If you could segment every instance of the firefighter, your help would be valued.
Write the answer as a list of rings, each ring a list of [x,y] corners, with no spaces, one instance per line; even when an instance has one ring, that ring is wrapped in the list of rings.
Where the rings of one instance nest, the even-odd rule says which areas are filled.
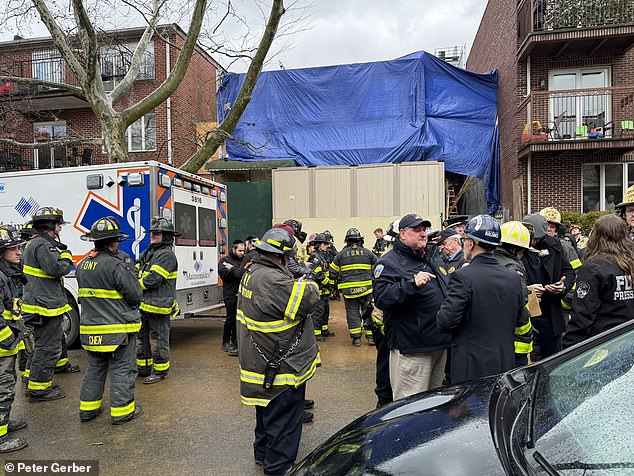
[[[140,307],[143,324],[137,340],[137,364],[139,368],[139,375],[144,377],[144,384],[153,384],[159,382],[167,377],[170,367],[170,352],[169,347],[170,325],[170,318],[179,314],[179,309],[176,300],[176,283],[178,263],[173,250],[174,238],[182,235],[175,231],[173,223],[168,219],[161,217],[156,217],[151,220],[150,229],[150,245],[141,255],[136,265],[139,271],[139,280],[143,293],[143,299]]]
[[[304,409],[305,383],[313,376],[320,361],[312,323],[308,316],[319,302],[319,292],[316,283],[300,278],[295,281],[286,266],[294,243],[293,236],[284,229],[274,228],[265,233],[257,246],[260,254],[247,269],[240,284],[238,300],[238,337],[240,368],[240,391],[243,404],[256,407],[256,419],[254,449],[255,464],[263,465],[264,473],[270,475],[285,474],[291,467],[297,455],[301,436]]]
[[[312,264],[313,268],[312,276],[319,287],[320,295],[319,303],[311,315],[314,327],[314,331],[317,341],[323,341],[326,337],[334,335],[328,329],[330,288],[329,285],[329,262],[327,254],[329,239],[324,233],[319,233],[314,238],[315,250],[310,256],[308,261]]]
[[[94,249],[78,264],[76,274],[81,310],[80,336],[82,345],[88,356],[88,366],[81,385],[79,414],[81,422],[87,422],[97,417],[103,410],[102,398],[107,374],[110,371],[110,403],[111,423],[116,425],[125,423],[139,416],[143,411],[141,405],[136,405],[134,397],[134,384],[137,373],[135,357],[136,345],[136,335],[142,326],[138,309],[143,293],[134,269],[117,255],[119,243],[129,237],[120,230],[116,221],[108,217],[97,220],[92,226],[89,232],[82,236],[81,240],[94,242]]]
[[[499,263],[506,268],[516,273],[522,280],[526,294],[525,298],[528,299],[527,276],[522,260],[523,255],[530,247],[530,232],[528,228],[520,222],[516,221],[505,222],[501,227],[501,245],[497,248],[493,250],[493,255]],[[515,356],[516,366],[523,366],[528,364],[528,356],[533,349],[533,337],[532,326],[529,314],[529,321],[523,326],[515,328]]]
[[[25,315],[25,325],[33,330],[35,338],[35,347],[28,366],[28,378],[27,393],[30,402],[50,401],[66,397],[64,392],[52,382],[54,372],[62,351],[62,315],[71,310],[64,287],[62,278],[73,269],[72,253],[58,240],[62,225],[66,223],[61,210],[51,207],[44,207],[37,210],[32,217],[33,228],[38,232],[26,245],[23,255],[23,271],[27,278],[24,291],[22,311]]]
[[[21,248],[22,242],[15,228],[8,226],[0,226],[0,299],[2,299],[2,318],[0,322],[0,453],[6,453],[19,450],[27,446],[27,441],[23,438],[8,434],[28,425],[24,419],[10,419],[11,408],[14,401],[17,378],[15,370],[16,354],[24,348],[22,338],[24,327],[21,317],[21,303],[22,289],[26,279],[20,269]]]
[[[361,346],[361,313],[371,299],[373,270],[377,260],[376,256],[369,250],[363,247],[363,237],[357,228],[350,228],[345,235],[346,246],[339,252],[330,265],[329,271],[332,279],[338,283],[338,289],[343,294],[349,331],[353,346]],[[370,329],[366,329],[366,337],[370,345],[374,345],[374,340]]]
[[[288,219],[282,223],[291,228],[293,233],[294,244],[292,253],[289,257],[288,269],[292,273],[294,278],[298,278],[302,276],[308,276],[311,272],[311,268],[307,266],[308,255],[306,254],[306,250],[303,244],[306,238],[306,233],[302,231],[302,224],[298,220],[292,219]]]
[[[377,257],[379,257],[386,252],[389,244],[387,240],[384,237],[384,233],[382,228],[376,228],[373,233],[376,237],[376,241],[372,251]]]
[[[232,356],[238,356],[236,323],[237,301],[237,296],[239,283],[242,276],[242,270],[241,265],[245,252],[245,243],[241,240],[235,240],[228,255],[221,258],[218,273],[223,282],[223,300],[225,304],[226,312],[226,317],[224,325],[222,343],[222,350]]]
[[[630,229],[629,234],[630,239],[634,240],[634,185],[631,185],[626,191],[623,198],[623,201],[614,207],[620,215],[627,223]]]
[[[558,238],[562,246],[562,248],[571,266],[575,270],[581,266],[581,261],[575,247],[573,247],[571,243],[563,239],[563,237],[559,237],[558,232],[559,228],[563,226],[561,222],[561,214],[555,207],[547,207],[539,211],[539,214],[545,217],[548,223],[548,229],[547,233],[549,236]]]
[[[504,372],[515,367],[514,337],[516,328],[525,326],[529,323],[523,282],[520,277],[500,265],[491,252],[501,244],[501,230],[497,220],[488,215],[478,215],[470,220],[464,230],[464,254],[470,265],[456,271],[449,282],[446,298],[437,314],[437,323],[440,331],[452,334],[451,355],[451,385]]]

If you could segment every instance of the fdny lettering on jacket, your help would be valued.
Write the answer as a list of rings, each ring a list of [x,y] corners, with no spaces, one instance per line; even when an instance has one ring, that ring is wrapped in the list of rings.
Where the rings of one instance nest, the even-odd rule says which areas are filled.
[[[248,289],[248,285],[251,278],[251,276],[249,273],[245,273],[243,277],[242,281],[239,287],[239,292],[243,297],[247,299],[251,299],[252,297],[252,291]]]
[[[631,281],[630,276],[626,275],[615,276],[616,282],[616,289],[614,293],[614,301],[621,301],[634,299],[634,292]]]

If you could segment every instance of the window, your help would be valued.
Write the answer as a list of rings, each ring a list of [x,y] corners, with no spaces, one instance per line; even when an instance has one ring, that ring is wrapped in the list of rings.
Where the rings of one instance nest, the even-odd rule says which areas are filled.
[[[147,114],[132,124],[127,130],[128,152],[150,151],[156,150],[156,136],[155,113],[153,112]]]
[[[56,50],[49,50],[45,51],[37,51],[32,53],[32,78],[60,83],[64,83],[65,78],[64,71],[64,60]]]
[[[197,246],[197,215],[195,206],[181,203],[175,202],[174,208],[175,224],[176,231],[182,233],[182,236],[175,238],[175,246]]]
[[[203,208],[198,209],[199,242],[200,247],[212,247],[216,246],[216,221],[215,210]]]
[[[55,167],[61,167],[66,165],[66,147],[62,146],[52,147],[46,144],[48,141],[64,139],[67,134],[67,125],[65,121],[58,121],[54,122],[37,122],[33,124],[33,133],[35,142],[42,142],[41,146],[36,148],[34,154],[35,164],[35,168],[44,169]]]
[[[634,164],[626,164],[620,163],[612,164],[608,163],[606,164],[584,164],[582,170],[582,212],[596,211],[601,210],[613,210],[620,201],[623,196],[625,189],[634,183]]]
[[[101,74],[106,90],[112,90],[118,81],[122,79],[128,71],[134,51],[138,43],[127,43],[129,44],[115,45],[102,47],[100,60],[101,66]],[[155,75],[154,46],[154,42],[150,42],[145,50],[142,60],[137,80],[143,80],[154,79]]]

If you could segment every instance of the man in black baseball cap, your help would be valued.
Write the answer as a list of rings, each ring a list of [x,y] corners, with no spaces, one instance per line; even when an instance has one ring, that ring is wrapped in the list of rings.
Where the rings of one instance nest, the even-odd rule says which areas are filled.
[[[431,221],[424,219],[420,216],[416,214],[409,214],[402,217],[399,221],[399,231],[408,228],[415,228],[421,225],[425,226],[427,228],[431,228]]]
[[[456,215],[458,216],[451,217],[445,220],[442,224],[444,228],[450,228],[455,230],[458,234],[462,236],[465,227],[469,219],[468,215]]]

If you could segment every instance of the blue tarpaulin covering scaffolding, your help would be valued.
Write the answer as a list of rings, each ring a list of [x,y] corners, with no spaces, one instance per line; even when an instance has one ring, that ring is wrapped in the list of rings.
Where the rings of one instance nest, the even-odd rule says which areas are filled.
[[[478,74],[459,69],[425,52],[418,52],[390,61],[264,72],[259,77],[250,102],[227,144],[227,154],[231,160],[252,161],[293,159],[302,166],[347,165],[420,161],[427,160],[444,162],[446,171],[486,180],[485,190],[489,214],[496,210],[499,202],[499,135],[497,129],[497,71]],[[223,120],[237,97],[245,78],[245,74],[225,74],[217,94],[219,121]]]

